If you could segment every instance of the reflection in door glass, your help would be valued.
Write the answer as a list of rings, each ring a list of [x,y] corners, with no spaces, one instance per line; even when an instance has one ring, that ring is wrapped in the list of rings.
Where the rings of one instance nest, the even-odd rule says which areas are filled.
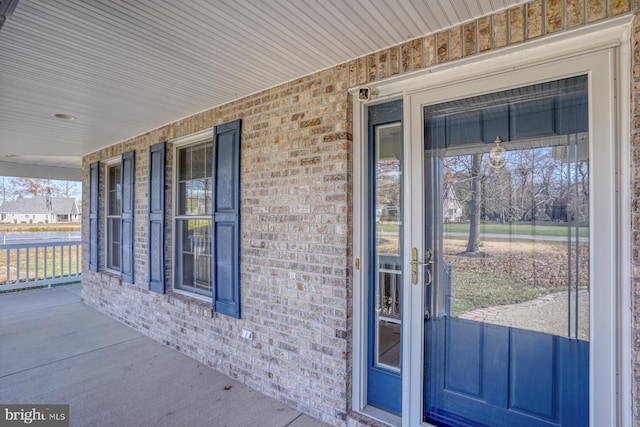
[[[443,157],[444,212],[443,261],[452,271],[451,315],[468,319],[589,340],[588,305],[588,175],[588,159],[570,156],[578,150],[577,143],[572,146],[536,148],[513,150],[504,153],[501,168],[491,166],[489,154]]]
[[[434,215],[443,223],[438,230],[442,267],[435,272],[451,288],[444,292],[444,310],[449,315],[488,323],[514,327],[585,340],[589,339],[589,178],[586,78],[576,78],[537,86],[529,91],[522,89],[494,95],[493,102],[486,96],[438,106],[440,112],[431,117],[432,134],[442,133],[447,142],[438,152],[442,211]]]
[[[376,160],[375,171],[376,253],[377,261],[376,286],[375,357],[375,365],[394,370],[400,369],[401,306],[401,247],[400,243],[402,226],[401,197],[401,123],[394,123],[375,127]]]

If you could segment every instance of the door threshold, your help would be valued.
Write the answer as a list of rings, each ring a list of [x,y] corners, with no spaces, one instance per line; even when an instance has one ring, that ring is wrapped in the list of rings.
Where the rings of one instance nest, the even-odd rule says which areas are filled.
[[[386,426],[395,427],[400,427],[402,424],[402,420],[400,416],[390,413],[378,408],[368,405],[361,410],[360,414],[377,421],[381,423]]]

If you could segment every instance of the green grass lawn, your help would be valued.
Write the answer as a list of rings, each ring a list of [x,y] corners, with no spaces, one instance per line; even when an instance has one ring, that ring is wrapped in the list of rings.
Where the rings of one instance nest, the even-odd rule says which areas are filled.
[[[81,231],[81,223],[34,223],[0,223],[0,232],[24,233],[29,232],[68,232]]]
[[[535,298],[557,292],[566,291],[566,286],[550,287],[531,287],[521,283],[515,283],[508,277],[498,274],[493,277],[489,276],[480,276],[476,273],[456,272],[453,285],[452,309],[454,317],[476,309],[495,306],[515,304],[531,300]]]
[[[570,258],[567,252],[567,241],[523,239],[509,239],[509,235],[542,236],[568,236],[566,227],[550,225],[512,224],[483,223],[482,232],[494,234],[483,239],[478,254],[470,255],[465,252],[467,236],[445,235],[442,262],[453,266],[452,274],[452,311],[455,316],[477,309],[519,303],[532,300],[539,297],[567,290],[568,275],[571,270],[571,286],[575,288],[577,279],[579,288],[588,289],[589,279],[589,246],[587,242],[576,245],[572,238]],[[385,254],[398,254],[400,250],[398,235],[388,234],[377,236],[378,252]],[[469,224],[445,224],[445,232],[460,233],[468,233]],[[399,231],[399,224],[378,224],[378,230],[394,233]],[[588,228],[584,227],[579,230],[580,236],[588,236]],[[579,273],[576,279],[576,263],[579,258]]]
[[[568,228],[566,223],[559,223],[562,225],[544,225],[528,223],[508,224],[504,224],[493,222],[481,222],[481,233],[502,234],[508,235],[511,234],[540,236],[568,236]],[[454,232],[469,233],[469,223],[448,223],[444,225],[444,232]],[[377,223],[377,230],[387,232],[398,232],[400,225],[393,223]],[[589,232],[588,227],[579,227],[579,237],[589,237]],[[576,229],[572,228],[572,236]]]

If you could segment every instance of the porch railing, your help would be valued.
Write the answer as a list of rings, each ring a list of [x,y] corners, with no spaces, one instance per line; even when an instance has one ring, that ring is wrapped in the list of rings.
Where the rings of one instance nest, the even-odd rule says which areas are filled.
[[[52,241],[32,243],[0,244],[0,292],[10,290],[45,286],[50,287],[56,284],[80,282],[81,276],[81,241]]]
[[[402,267],[400,257],[396,256],[384,256],[379,256],[378,277],[378,306],[379,318],[386,321],[396,323],[400,321],[402,278]]]

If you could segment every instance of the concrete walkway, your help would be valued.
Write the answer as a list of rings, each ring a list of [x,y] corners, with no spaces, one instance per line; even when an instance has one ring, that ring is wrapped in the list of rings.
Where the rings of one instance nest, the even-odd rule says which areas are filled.
[[[243,426],[288,427],[318,427],[326,425],[217,372],[194,360],[149,338],[83,304],[80,299],[80,285],[70,285],[51,289],[35,290],[0,295],[0,404],[70,404],[70,426],[194,426],[239,427]]]
[[[562,336],[568,336],[568,321],[571,326],[571,337],[576,337],[575,328],[576,298],[573,292],[571,302],[569,305],[567,292],[559,292],[539,297],[532,300],[516,304],[488,307],[467,312],[459,316],[461,318],[493,324],[541,332],[548,334]],[[589,293],[585,288],[578,291],[578,328],[577,339],[589,341]]]

